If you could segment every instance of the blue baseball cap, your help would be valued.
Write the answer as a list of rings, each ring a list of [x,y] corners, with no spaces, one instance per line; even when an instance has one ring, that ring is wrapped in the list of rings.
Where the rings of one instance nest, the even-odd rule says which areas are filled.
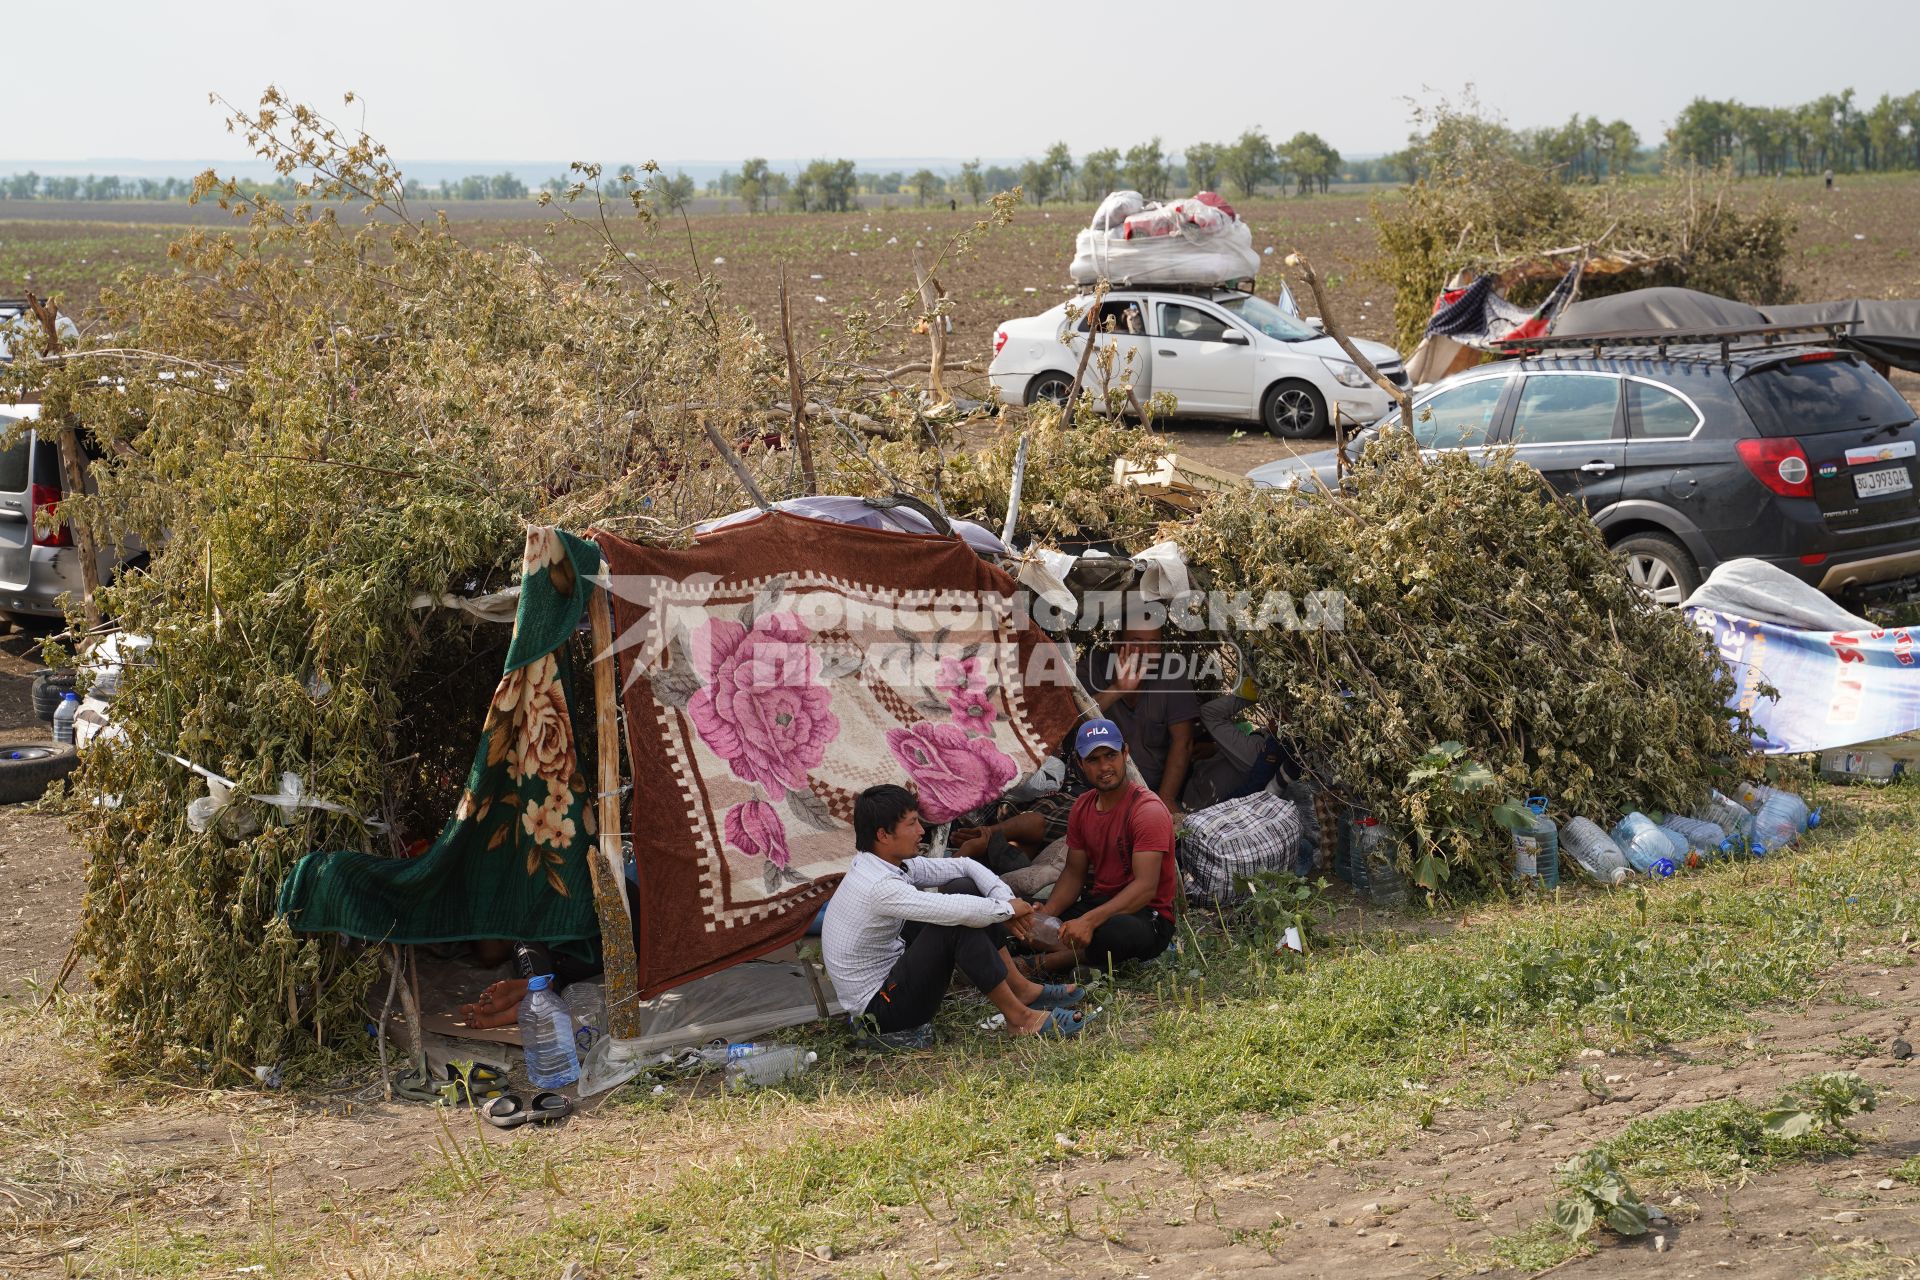
[[[1125,745],[1120,729],[1113,721],[1106,719],[1093,719],[1081,726],[1076,735],[1075,748],[1078,757],[1084,759],[1097,749],[1110,748],[1117,751],[1124,749]]]

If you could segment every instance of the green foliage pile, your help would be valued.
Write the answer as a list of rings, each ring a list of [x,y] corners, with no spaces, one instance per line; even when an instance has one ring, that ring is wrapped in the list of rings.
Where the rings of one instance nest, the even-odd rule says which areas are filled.
[[[1453,744],[1492,773],[1494,784],[1454,794],[1444,828],[1469,834],[1429,850],[1402,849],[1407,871],[1427,852],[1437,855],[1450,894],[1499,886],[1510,876],[1511,849],[1493,814],[1502,797],[1545,794],[1562,820],[1577,813],[1605,822],[1630,809],[1686,809],[1750,750],[1727,716],[1728,679],[1698,632],[1677,612],[1649,606],[1632,590],[1584,511],[1554,495],[1535,471],[1505,452],[1479,463],[1456,454],[1425,461],[1403,432],[1390,432],[1372,444],[1343,490],[1217,497],[1179,537],[1189,561],[1206,567],[1216,590],[1248,593],[1255,610],[1268,592],[1286,592],[1296,604],[1327,589],[1345,594],[1342,628],[1240,630],[1233,636],[1246,654],[1267,711],[1332,775],[1324,779],[1378,816],[1407,830],[1433,800],[1424,770],[1435,743]]]
[[[152,547],[150,568],[126,574],[104,594],[105,612],[154,640],[149,662],[129,672],[114,708],[127,740],[89,752],[70,789],[89,866],[80,945],[123,1066],[195,1070],[230,1080],[328,1043],[363,1043],[364,1003],[377,966],[370,953],[290,932],[272,915],[278,884],[291,862],[312,849],[365,848],[395,853],[438,829],[416,797],[443,787],[449,763],[428,739],[460,722],[401,699],[474,686],[470,665],[498,659],[455,615],[412,608],[415,595],[490,590],[510,581],[529,524],[602,525],[642,538],[681,539],[693,523],[746,505],[740,483],[715,452],[723,440],[771,500],[799,492],[798,451],[778,447],[789,386],[783,356],[698,273],[678,282],[649,274],[619,247],[591,167],[562,199],[588,193],[593,212],[573,220],[605,232],[605,258],[583,276],[560,275],[527,247],[479,247],[406,209],[404,180],[378,144],[274,93],[234,123],[300,194],[284,206],[203,175],[199,192],[235,212],[234,231],[196,231],[172,247],[175,273],[127,276],[103,298],[102,340],[46,360],[29,351],[4,372],[4,393],[41,395],[44,421],[74,423],[100,444],[95,494],[62,505],[98,533]],[[184,813],[205,784],[168,755],[182,756],[236,781],[240,793],[274,792],[284,770],[359,816],[308,811],[249,838],[190,831]],[[879,399],[814,367],[807,376],[886,438],[915,427],[916,406]],[[848,433],[820,424],[817,463],[826,490],[864,465]],[[874,348],[876,332],[911,319],[882,307],[821,358],[850,368]],[[643,233],[652,215],[644,174],[621,174]]]
[[[1485,275],[1529,263],[1548,251],[1590,245],[1596,255],[1625,254],[1647,265],[1614,274],[1589,273],[1582,281],[1582,297],[1656,286],[1683,286],[1760,305],[1791,300],[1784,268],[1794,220],[1769,200],[1746,212],[1728,200],[1729,171],[1678,170],[1649,188],[1568,185],[1555,165],[1536,158],[1508,129],[1469,110],[1441,105],[1421,143],[1415,177],[1399,196],[1373,201],[1380,248],[1373,271],[1394,289],[1395,340],[1406,350],[1418,344],[1438,294],[1457,271],[1468,267]],[[1514,289],[1515,301],[1535,301],[1554,280],[1537,278]],[[1570,267],[1575,255],[1563,254],[1554,261]]]

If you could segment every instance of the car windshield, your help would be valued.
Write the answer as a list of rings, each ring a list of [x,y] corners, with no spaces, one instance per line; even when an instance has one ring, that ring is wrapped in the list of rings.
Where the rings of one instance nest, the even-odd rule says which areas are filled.
[[[1241,295],[1218,301],[1219,305],[1248,323],[1265,335],[1283,341],[1299,341],[1320,337],[1316,331],[1289,317],[1272,304],[1254,295]]]
[[[1820,356],[1767,366],[1733,383],[1737,395],[1763,436],[1782,437],[1903,424],[1914,420],[1914,411],[1900,394],[1874,370],[1849,359]]]

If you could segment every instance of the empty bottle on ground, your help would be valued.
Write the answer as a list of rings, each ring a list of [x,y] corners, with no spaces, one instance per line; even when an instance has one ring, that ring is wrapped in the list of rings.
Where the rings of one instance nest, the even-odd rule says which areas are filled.
[[[1883,785],[1904,773],[1904,763],[1881,751],[1860,751],[1834,750],[1821,755],[1819,770],[1822,777],[1835,782],[1864,782]]]
[[[1798,823],[1798,817],[1805,807],[1797,798],[1787,793],[1775,791],[1763,799],[1755,816],[1753,830],[1753,847],[1756,857],[1769,850],[1779,850],[1793,843],[1802,830]]]
[[[579,1078],[579,1066],[571,1015],[565,1001],[552,989],[553,975],[537,975],[529,980],[527,993],[520,1003],[519,1022],[528,1079],[538,1089],[558,1089],[574,1083]]]
[[[1636,811],[1628,814],[1610,833],[1635,870],[1648,875],[1671,876],[1677,868],[1677,858],[1684,856],[1683,849],[1676,849],[1674,839],[1643,814]]]
[[[1628,878],[1630,867],[1625,854],[1610,836],[1590,820],[1583,817],[1571,818],[1559,835],[1560,848],[1588,874],[1603,884],[1620,884]]]
[[[1711,790],[1708,798],[1695,808],[1691,816],[1697,819],[1713,823],[1722,828],[1731,842],[1735,852],[1745,849],[1752,842],[1753,814],[1737,802],[1717,790]]]
[[[1780,811],[1793,817],[1796,833],[1803,833],[1812,827],[1819,825],[1820,817],[1817,812],[1810,811],[1805,801],[1793,792],[1760,784],[1746,784],[1739,793],[1742,803],[1753,809],[1757,814],[1769,799],[1778,797],[1780,801]]]
[[[1660,825],[1664,830],[1684,844],[1689,852],[1688,865],[1695,865],[1714,858],[1724,858],[1730,853],[1731,844],[1724,830],[1718,824],[1678,815],[1669,815]]]
[[[1320,832],[1311,788],[1301,779],[1294,779],[1282,788],[1281,797],[1294,805],[1298,816],[1300,831],[1299,849],[1295,865],[1296,874],[1309,876],[1316,865],[1320,840]]]
[[[1546,888],[1556,888],[1559,883],[1559,831],[1556,823],[1546,815],[1547,801],[1543,796],[1529,797],[1528,808],[1531,820],[1527,826],[1514,831],[1512,838],[1514,853],[1514,871],[1517,879],[1536,879]]]
[[[1373,905],[1398,908],[1407,901],[1407,884],[1396,864],[1398,837],[1394,829],[1371,816],[1355,818],[1350,839],[1350,860],[1356,885]]]
[[[75,742],[74,720],[79,708],[79,699],[76,693],[69,691],[64,693],[56,707],[52,724],[53,743],[58,744],[71,745]]]
[[[769,1085],[801,1073],[818,1058],[816,1053],[784,1045],[753,1046],[756,1051],[750,1055],[732,1058],[726,1065],[725,1074],[728,1087],[736,1089]]]

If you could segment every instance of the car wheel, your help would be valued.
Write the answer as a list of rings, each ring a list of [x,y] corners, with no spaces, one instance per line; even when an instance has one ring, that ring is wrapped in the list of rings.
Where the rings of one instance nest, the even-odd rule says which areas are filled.
[[[1060,371],[1049,371],[1031,378],[1026,390],[1025,405],[1030,406],[1043,402],[1059,405],[1064,404],[1072,385],[1072,377]]]
[[[1678,607],[1701,585],[1699,568],[1690,553],[1676,540],[1663,534],[1641,533],[1623,538],[1613,546],[1613,552],[1623,563],[1630,582],[1657,604]]]
[[[0,805],[37,800],[52,782],[69,774],[79,762],[73,745],[60,744],[46,747],[32,746],[0,748]]]
[[[1262,405],[1262,419],[1267,430],[1274,435],[1292,439],[1303,439],[1318,436],[1325,430],[1328,418],[1324,399],[1311,384],[1296,379],[1279,383],[1267,392]]]

